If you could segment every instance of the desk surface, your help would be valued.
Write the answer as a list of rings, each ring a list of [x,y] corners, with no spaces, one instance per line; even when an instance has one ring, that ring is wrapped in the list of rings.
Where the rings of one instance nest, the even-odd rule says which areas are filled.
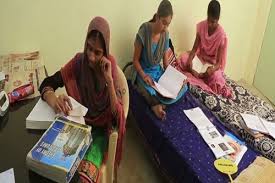
[[[16,183],[22,183],[53,182],[33,172],[28,170],[25,159],[27,154],[30,150],[40,138],[44,131],[40,130],[28,130],[25,126],[26,122],[26,118],[38,100],[38,98],[26,101],[22,101],[10,107],[10,108],[6,115],[0,119],[0,172],[4,171],[11,168],[14,168],[15,179]],[[77,182],[77,177],[75,176],[72,182]]]

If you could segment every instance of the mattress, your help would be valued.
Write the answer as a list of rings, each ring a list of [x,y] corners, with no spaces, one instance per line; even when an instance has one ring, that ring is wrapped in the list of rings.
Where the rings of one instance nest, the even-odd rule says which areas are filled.
[[[222,135],[226,129],[227,130],[211,111],[202,104],[187,91],[181,100],[167,107],[167,115],[166,120],[162,121],[156,118],[143,98],[135,89],[130,82],[128,82],[130,94],[130,109],[136,121],[136,125],[144,138],[145,142],[149,146],[145,146],[154,154],[154,157],[162,172],[164,172],[171,182],[229,182],[228,176],[220,173],[214,167],[215,156],[204,141],[197,129],[184,113],[183,110],[190,109],[196,107],[200,107],[206,115],[219,131]],[[258,154],[249,147],[243,158],[239,164],[239,171],[232,177],[235,177],[253,161]]]
[[[219,118],[222,124],[232,130],[237,135],[241,138],[244,139],[249,146],[258,151],[264,156],[269,159],[275,162],[275,142],[273,138],[268,136],[264,136],[259,138],[255,138],[249,131],[246,126],[244,121],[239,113],[246,113],[256,115],[261,117],[269,121],[275,122],[275,109],[269,104],[265,101],[258,97],[254,95],[248,90],[238,84],[234,81],[228,78],[226,78],[227,85],[231,88],[233,96],[230,100],[217,95],[207,93],[200,88],[195,86],[190,86],[190,92],[201,102]]]

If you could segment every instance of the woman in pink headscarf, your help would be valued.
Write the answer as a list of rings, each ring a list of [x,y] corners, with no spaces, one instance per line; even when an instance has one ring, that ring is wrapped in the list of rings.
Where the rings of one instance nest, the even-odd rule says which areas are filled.
[[[93,126],[92,136],[93,134],[93,142],[91,152],[87,151],[85,158],[85,162],[80,164],[80,171],[84,169],[82,178],[86,180],[85,182],[93,182],[97,180],[98,174],[98,170],[102,161],[100,152],[106,150],[106,140],[112,129],[114,123],[118,129],[118,142],[115,160],[116,169],[121,159],[123,137],[125,133],[125,120],[120,91],[117,80],[117,68],[115,58],[109,53],[110,35],[109,23],[103,17],[96,17],[90,22],[84,46],[84,52],[78,53],[62,68],[53,75],[45,79],[40,86],[40,91],[42,99],[46,101],[56,112],[61,112],[68,114],[72,107],[69,97],[63,94],[56,96],[55,91],[58,87],[65,87],[68,95],[72,97],[80,103],[88,108],[88,111],[85,117],[85,124]],[[85,167],[91,167],[86,171]]]
[[[197,32],[195,42],[192,49],[191,53],[185,53],[181,55],[179,59],[175,61],[172,65],[182,72],[187,75],[189,83],[200,87],[208,92],[222,95],[225,97],[231,97],[231,90],[226,86],[226,82],[224,76],[224,70],[226,62],[227,48],[227,39],[226,34],[223,29],[218,23],[220,15],[220,3],[216,0],[211,0],[208,6],[207,19],[197,24]],[[203,64],[207,63],[211,64],[204,73],[198,73],[194,70],[192,66],[192,61],[196,55]]]

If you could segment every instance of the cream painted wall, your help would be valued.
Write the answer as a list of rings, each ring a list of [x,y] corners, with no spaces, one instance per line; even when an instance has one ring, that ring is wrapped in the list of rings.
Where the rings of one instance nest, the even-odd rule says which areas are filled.
[[[248,82],[246,83],[252,84],[254,79],[255,73],[257,68],[257,64],[259,60],[261,49],[263,42],[268,21],[268,19],[270,12],[272,1],[273,0],[266,0],[262,1],[259,1],[257,14],[256,21],[255,21],[253,33],[254,37],[251,39],[250,50],[248,53],[249,54],[247,58],[245,70],[245,74],[244,79]],[[262,11],[265,10],[267,11]]]
[[[267,28],[265,32],[265,34],[263,44],[261,50],[259,61],[258,63],[254,81],[254,85],[275,105],[275,80],[274,82],[275,74],[274,70],[275,66],[275,60],[274,62],[275,57],[274,46],[275,38],[274,34],[275,24],[275,5],[273,2],[269,17]]]
[[[99,15],[106,17],[110,23],[111,29],[111,51],[116,57],[120,66],[131,60],[133,52],[133,44],[136,33],[141,23],[150,19],[156,11],[160,0],[140,0],[136,1],[122,0],[111,1],[103,0],[84,0],[80,1],[64,0],[11,0],[0,0],[0,54],[4,54],[12,52],[21,52],[39,49],[44,59],[46,65],[50,74],[52,74],[68,61],[77,52],[82,50],[87,27],[92,17]],[[258,60],[260,48],[259,44],[261,44],[269,10],[271,0],[220,0],[222,8],[220,23],[222,24],[229,38],[228,57],[228,62],[225,73],[235,80],[244,79],[250,82],[249,77],[254,75],[256,66],[252,68],[247,67],[252,64],[256,65]],[[178,53],[191,49],[195,35],[195,27],[196,23],[206,18],[207,5],[209,1],[205,0],[171,0],[174,10],[174,17],[171,25],[169,29],[171,37]]]

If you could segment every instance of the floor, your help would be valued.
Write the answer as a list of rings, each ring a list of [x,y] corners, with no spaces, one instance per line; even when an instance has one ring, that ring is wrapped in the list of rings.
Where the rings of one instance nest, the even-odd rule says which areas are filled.
[[[130,114],[127,120],[127,130],[123,152],[123,157],[118,173],[118,183],[164,183],[166,182],[154,164],[154,163],[144,146],[142,139],[137,132],[134,126],[134,120]],[[255,87],[248,85],[243,81],[239,81],[238,83],[251,91],[256,95],[260,97],[269,102]]]
[[[124,147],[123,152],[123,157],[118,173],[118,183],[165,183],[165,180],[159,172],[150,156],[146,150],[143,143],[142,138],[138,133],[134,124],[134,119],[130,113],[127,120],[127,129]]]

